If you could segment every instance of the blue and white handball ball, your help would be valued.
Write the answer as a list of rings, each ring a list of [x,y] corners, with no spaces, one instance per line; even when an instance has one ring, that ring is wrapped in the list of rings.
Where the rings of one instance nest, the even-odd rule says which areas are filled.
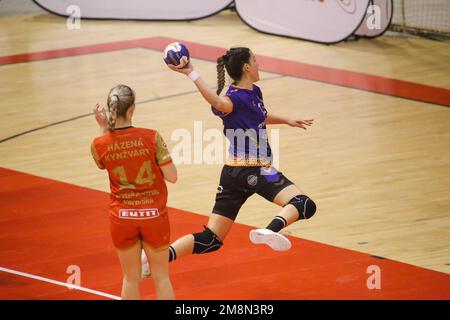
[[[187,65],[189,63],[190,55],[188,50],[186,46],[183,44],[179,42],[175,42],[173,43],[169,43],[164,50],[164,60],[166,64],[175,66],[176,68],[180,69]]]

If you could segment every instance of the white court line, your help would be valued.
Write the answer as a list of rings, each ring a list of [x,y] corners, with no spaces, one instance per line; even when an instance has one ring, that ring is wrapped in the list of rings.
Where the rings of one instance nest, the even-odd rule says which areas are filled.
[[[109,298],[115,300],[121,300],[121,298],[117,296],[112,295],[98,291],[70,284],[54,280],[43,277],[30,274],[13,270],[1,267],[0,266],[0,271],[1,271],[21,276],[50,283],[57,285],[66,287],[70,289],[74,289],[82,291],[101,296]]]

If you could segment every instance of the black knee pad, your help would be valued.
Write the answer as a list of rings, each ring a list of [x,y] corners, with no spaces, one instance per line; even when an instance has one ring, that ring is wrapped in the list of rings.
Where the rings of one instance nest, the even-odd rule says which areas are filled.
[[[194,247],[193,254],[200,254],[212,252],[220,249],[223,244],[221,240],[217,236],[217,235],[204,225],[205,230],[203,232],[195,233],[193,234],[194,238]]]
[[[312,217],[315,214],[316,210],[316,206],[314,202],[308,197],[305,195],[298,195],[291,199],[288,204],[292,205],[298,210],[299,214],[299,219],[297,220],[304,219],[308,219]]]

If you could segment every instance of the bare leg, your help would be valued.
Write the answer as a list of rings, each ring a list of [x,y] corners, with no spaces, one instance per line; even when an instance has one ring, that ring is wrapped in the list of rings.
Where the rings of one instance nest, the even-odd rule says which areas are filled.
[[[142,244],[149,261],[150,269],[155,286],[157,299],[160,300],[174,300],[175,298],[172,285],[169,276],[168,247],[162,249],[156,250],[149,245],[143,241]]]
[[[123,280],[121,296],[123,300],[139,300],[140,298],[141,265],[141,244],[138,240],[134,245],[128,248],[124,249],[117,249],[117,252],[121,266],[123,275]]]
[[[226,217],[213,213],[209,218],[208,222],[207,227],[217,235],[221,241],[224,241],[234,222],[234,221]],[[189,234],[177,239],[171,246],[176,250],[177,259],[180,257],[192,254],[194,249],[194,238],[193,234]]]

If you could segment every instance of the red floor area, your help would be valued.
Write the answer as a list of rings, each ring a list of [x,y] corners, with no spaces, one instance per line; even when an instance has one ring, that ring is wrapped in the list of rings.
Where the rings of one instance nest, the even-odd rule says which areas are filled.
[[[450,275],[413,266],[386,259],[382,260],[360,253],[290,236],[294,248],[284,253],[274,252],[265,247],[252,245],[248,239],[249,226],[235,224],[224,246],[220,251],[207,255],[187,257],[171,264],[171,274],[177,298],[184,299],[450,299]],[[120,295],[121,277],[120,267],[110,240],[107,212],[108,197],[106,193],[0,168],[0,267],[6,268],[65,282],[70,275],[66,273],[68,265],[78,265],[81,270],[81,286],[113,295]],[[96,295],[68,289],[64,287],[0,271],[0,299],[105,299]],[[201,230],[201,225],[206,223],[208,217],[172,208],[170,214],[174,239],[183,234]],[[381,289],[369,290],[366,285],[369,275],[366,270],[372,264],[381,268]],[[143,283],[144,298],[155,298],[151,280]]]

